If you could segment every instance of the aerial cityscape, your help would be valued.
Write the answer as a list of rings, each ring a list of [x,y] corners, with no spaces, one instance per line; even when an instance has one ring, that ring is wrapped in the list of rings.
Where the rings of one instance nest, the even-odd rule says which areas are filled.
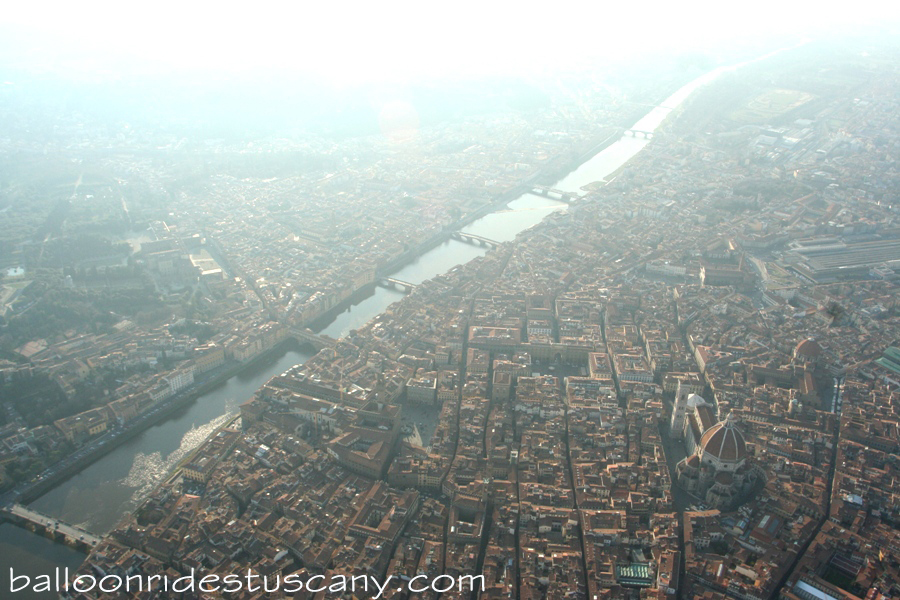
[[[600,71],[562,71],[521,79],[427,80],[405,86],[324,87],[313,100],[260,74],[251,89],[216,100],[232,81],[196,82],[169,94],[152,76],[105,83],[58,79],[46,71],[4,67],[0,106],[0,597],[13,598],[518,600],[681,599],[882,600],[900,595],[900,37],[849,34],[825,39],[788,35],[745,40],[711,50],[621,57]],[[271,111],[239,112],[271,93]]]

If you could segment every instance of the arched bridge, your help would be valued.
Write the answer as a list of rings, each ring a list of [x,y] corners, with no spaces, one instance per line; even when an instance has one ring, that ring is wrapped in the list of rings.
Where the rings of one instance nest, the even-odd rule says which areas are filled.
[[[311,345],[317,350],[321,350],[325,348],[333,348],[336,344],[336,340],[329,337],[317,334],[307,328],[293,327],[290,330],[290,335],[294,337],[299,343],[307,343]]]
[[[14,521],[18,520],[22,524],[26,524],[38,531],[57,540],[74,546],[83,545],[91,549],[100,543],[103,538],[76,526],[72,525],[53,517],[48,516],[28,508],[20,504],[15,504],[8,509],[9,518]]]
[[[655,134],[651,131],[633,129],[629,129],[625,131],[625,135],[629,135],[633,137],[637,137],[640,136],[650,140],[653,136]]]
[[[390,277],[385,277],[378,280],[378,284],[387,288],[401,288],[406,293],[411,292],[417,285],[405,281]]]
[[[501,243],[485,237],[459,231],[456,231],[451,234],[451,238],[460,241],[474,245],[478,245],[493,248],[498,247]]]
[[[555,200],[571,204],[579,198],[578,194],[544,186],[534,185],[531,190],[532,194],[540,195]]]

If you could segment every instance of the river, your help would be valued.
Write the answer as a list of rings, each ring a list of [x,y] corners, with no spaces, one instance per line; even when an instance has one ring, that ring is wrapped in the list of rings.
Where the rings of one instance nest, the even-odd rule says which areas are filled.
[[[33,502],[29,506],[38,511],[100,534],[109,531],[124,514],[134,509],[142,498],[182,459],[213,431],[239,410],[239,406],[272,376],[308,359],[312,354],[299,349],[292,349],[283,354],[251,366],[174,413],[171,417],[148,429],[87,467]]]
[[[3,558],[0,570],[0,597],[52,599],[59,596],[54,593],[36,593],[24,590],[14,594],[6,592],[10,589],[10,567],[14,570],[18,586],[25,582],[19,576],[25,575],[30,579],[41,575],[54,574],[56,567],[63,571],[66,567],[73,571],[79,567],[86,556],[67,546],[59,544],[45,537],[33,533],[10,523],[5,523],[0,526],[0,554]]]
[[[310,355],[299,350],[292,350],[272,361],[258,365],[234,377],[164,421],[144,432],[31,503],[31,508],[98,533],[108,532],[125,513],[134,509],[145,495],[189,452],[196,447],[217,427],[272,376],[306,360]],[[522,231],[537,224],[551,212],[566,209],[566,203],[531,194],[524,194],[501,209],[472,222],[463,231],[501,242],[512,240]],[[487,252],[488,248],[449,239],[395,272],[394,277],[412,283],[420,283]],[[605,178],[648,143],[647,139],[623,136],[570,174],[553,187],[569,191],[579,191],[580,186]],[[404,296],[402,291],[377,287],[373,293],[341,313],[321,329],[322,333],[337,338],[362,325]],[[653,123],[643,118],[640,126],[652,131],[670,111],[657,108],[652,111]]]
[[[256,365],[222,384],[163,422],[150,428],[31,503],[32,508],[97,533],[106,533],[128,512],[132,511],[152,488],[160,482],[167,472],[202,441],[272,376],[308,359],[311,354],[294,348],[266,363]],[[524,194],[501,209],[471,223],[462,230],[500,242],[513,240],[520,232],[537,224],[551,212],[566,209],[566,204],[531,194]],[[605,179],[649,143],[649,139],[624,135],[551,187],[578,193],[583,185]],[[392,275],[398,279],[412,283],[419,283],[484,254],[487,248],[450,240],[425,253]],[[403,297],[403,292],[378,287],[372,294],[338,315],[320,331],[337,338],[360,326]],[[718,69],[687,84],[636,123],[632,128],[643,131],[654,131],[677,105],[694,90],[727,69]],[[18,571],[30,564],[56,563],[56,549],[49,553],[39,536],[23,531],[12,542],[19,550],[9,563]],[[71,567],[72,557],[68,555],[59,562]]]
[[[487,215],[465,227],[463,231],[501,242],[510,241],[521,231],[538,223],[552,211],[566,209],[566,204],[539,196],[527,194],[511,202],[504,209]],[[449,239],[392,274],[397,279],[415,284],[425,281],[486,253],[489,248]],[[390,304],[402,298],[404,293],[400,290],[377,287],[372,294],[340,314],[320,331],[334,338],[344,337],[351,329],[357,328],[385,310]]]

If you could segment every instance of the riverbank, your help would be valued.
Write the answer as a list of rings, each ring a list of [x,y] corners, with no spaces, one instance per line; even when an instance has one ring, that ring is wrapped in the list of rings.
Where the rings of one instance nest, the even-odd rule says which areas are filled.
[[[616,129],[605,136],[588,150],[553,171],[540,171],[516,186],[499,195],[491,202],[464,216],[427,240],[402,254],[379,269],[376,276],[380,278],[388,276],[412,262],[428,251],[451,239],[452,235],[478,220],[488,215],[503,209],[507,204],[526,194],[531,193],[534,185],[551,185],[577,169],[618,140],[624,131],[621,127]]]
[[[451,239],[454,233],[489,215],[505,208],[510,202],[530,193],[537,182],[552,182],[575,171],[621,138],[622,131],[621,127],[610,127],[605,129],[599,140],[588,150],[574,157],[562,166],[541,170],[514,187],[495,197],[493,201],[464,216],[416,246],[406,251],[377,270],[377,278],[388,276],[409,265],[435,248]],[[280,345],[245,364],[236,364],[197,386],[184,396],[172,400],[156,412],[82,455],[75,461],[30,487],[19,497],[22,503],[31,503],[126,442],[130,441],[149,428],[164,421],[181,409],[190,406],[196,399],[244,370],[250,368],[275,352],[282,352]],[[318,332],[324,329],[340,314],[373,294],[377,283],[371,282],[356,290],[344,300],[310,322],[311,329]],[[226,255],[222,252],[221,257],[226,264],[226,268],[231,268]]]
[[[104,443],[92,449],[68,465],[32,485],[18,496],[18,502],[28,505],[77,474],[114,450],[156,425],[171,417],[180,410],[188,407],[200,397],[243,372],[251,369],[270,358],[287,352],[292,344],[298,344],[296,340],[289,338],[245,363],[234,363],[200,383],[183,395],[173,398],[154,413],[149,414]]]
[[[452,239],[453,235],[482,218],[504,209],[508,204],[523,196],[531,193],[534,185],[551,184],[576,170],[619,139],[625,129],[618,128],[603,137],[587,151],[567,162],[565,166],[551,171],[541,171],[513,188],[497,196],[493,201],[466,215],[419,244],[391,260],[376,271],[376,281],[364,285],[358,288],[345,299],[304,325],[317,333],[327,328],[342,313],[370,297],[374,293],[378,279],[391,276],[437,247]]]
[[[164,479],[167,484],[178,476],[183,467],[191,462],[203,446],[203,444],[200,444],[186,456],[177,463],[170,471]],[[207,441],[215,436],[220,432],[225,429],[232,426],[240,417],[239,413],[224,423],[213,430],[207,437]]]

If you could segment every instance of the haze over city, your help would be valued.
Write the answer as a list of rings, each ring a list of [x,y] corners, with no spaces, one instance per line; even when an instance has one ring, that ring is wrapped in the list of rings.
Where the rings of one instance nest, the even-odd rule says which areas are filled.
[[[0,22],[0,595],[18,598],[169,598],[176,579],[208,577],[204,598],[307,598],[338,597],[449,600],[748,598],[874,600],[900,597],[900,292],[898,8],[877,2],[617,5],[490,3],[258,3],[234,9],[190,1],[148,4],[36,2],[5,8]]]

